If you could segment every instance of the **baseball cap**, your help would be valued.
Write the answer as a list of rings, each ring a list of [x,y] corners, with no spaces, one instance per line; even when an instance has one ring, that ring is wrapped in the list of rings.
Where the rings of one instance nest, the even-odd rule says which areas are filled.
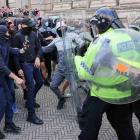
[[[24,24],[28,26],[29,27],[34,27],[36,23],[34,23],[36,22],[29,18],[25,18],[22,20],[22,24]]]

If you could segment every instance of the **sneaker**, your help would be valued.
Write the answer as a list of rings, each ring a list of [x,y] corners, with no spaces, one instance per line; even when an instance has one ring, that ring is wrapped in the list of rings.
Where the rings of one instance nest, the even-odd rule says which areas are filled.
[[[139,133],[138,140],[140,140],[140,131]]]
[[[0,139],[5,139],[5,135],[0,131]]]
[[[32,115],[28,115],[27,120],[29,122],[34,124],[41,125],[43,124],[43,120],[39,119],[34,112]]]
[[[72,94],[70,93],[65,93],[63,96],[63,97],[68,98],[72,97]]]
[[[59,110],[63,108],[66,101],[66,99],[64,98],[60,98],[58,103],[57,108]]]
[[[4,130],[6,133],[10,133],[19,134],[21,132],[21,128],[17,126],[12,122],[13,123],[9,123],[5,124]]]

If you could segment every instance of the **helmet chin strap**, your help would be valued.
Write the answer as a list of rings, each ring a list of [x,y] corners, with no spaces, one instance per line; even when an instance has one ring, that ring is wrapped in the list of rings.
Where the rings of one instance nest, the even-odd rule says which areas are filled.
[[[113,29],[124,28],[125,28],[125,27],[119,19],[117,19],[113,21],[111,25]]]
[[[96,37],[99,33],[96,32],[96,27],[95,26],[91,26],[91,30],[92,30],[93,37]]]

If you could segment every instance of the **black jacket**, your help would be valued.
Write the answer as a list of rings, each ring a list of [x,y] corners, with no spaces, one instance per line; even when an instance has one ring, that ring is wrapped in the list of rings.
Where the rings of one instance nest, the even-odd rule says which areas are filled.
[[[23,44],[27,39],[29,42],[29,46],[30,46],[26,52],[27,53],[21,54],[20,53],[19,57],[15,57],[16,68],[19,70],[20,68],[20,64],[26,62],[30,63],[34,63],[34,62],[37,56],[38,57],[40,58],[41,54],[41,46],[38,38],[37,37],[36,33],[34,32],[30,32],[32,33],[28,36],[23,35],[21,32],[21,31],[17,33],[14,38],[14,42],[13,46],[17,48],[21,48],[19,49],[23,48]]]

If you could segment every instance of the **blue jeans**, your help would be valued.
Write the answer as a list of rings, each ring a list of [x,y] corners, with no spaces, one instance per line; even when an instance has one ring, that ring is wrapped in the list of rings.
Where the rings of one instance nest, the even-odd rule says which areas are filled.
[[[35,112],[34,103],[34,99],[37,93],[43,84],[43,81],[42,76],[40,70],[40,69],[34,67],[34,63],[28,63],[24,62],[26,63],[22,63],[22,70],[23,70],[26,82],[27,89],[26,93],[27,91],[27,105],[28,111],[29,113],[33,113]]]
[[[8,88],[10,89],[13,103],[15,103],[16,99],[15,98],[15,91],[14,80],[13,79],[9,79],[8,82]]]
[[[58,99],[62,98],[62,95],[58,87],[60,86],[60,85],[64,80],[65,79],[69,80],[67,79],[69,79],[67,75],[65,75],[61,70],[60,72],[57,68],[52,78],[50,85],[51,90],[55,93],[58,98]]]

